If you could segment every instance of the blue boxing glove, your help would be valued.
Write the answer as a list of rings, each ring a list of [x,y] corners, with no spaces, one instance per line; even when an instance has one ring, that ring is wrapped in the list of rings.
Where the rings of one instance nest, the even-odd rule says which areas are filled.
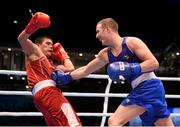
[[[107,72],[110,78],[114,81],[115,81],[119,80],[119,76],[121,75],[125,77],[125,76],[132,75],[140,75],[141,73],[141,68],[139,63],[135,63],[121,62],[115,62],[110,64],[109,64],[107,68]]]
[[[51,75],[51,79],[55,81],[57,85],[65,85],[71,82],[73,79],[69,73],[65,73],[60,70],[54,70]]]

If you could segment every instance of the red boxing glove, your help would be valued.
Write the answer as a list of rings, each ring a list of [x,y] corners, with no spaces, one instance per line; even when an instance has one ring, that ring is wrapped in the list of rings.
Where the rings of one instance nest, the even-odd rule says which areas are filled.
[[[65,59],[69,59],[70,58],[67,53],[64,49],[62,45],[58,42],[53,45],[53,49],[52,56],[57,60],[63,63]]]
[[[50,19],[49,15],[46,14],[41,12],[38,12],[34,14],[31,19],[27,26],[26,25],[25,31],[27,34],[31,34],[38,30],[40,28],[46,28],[50,26]]]

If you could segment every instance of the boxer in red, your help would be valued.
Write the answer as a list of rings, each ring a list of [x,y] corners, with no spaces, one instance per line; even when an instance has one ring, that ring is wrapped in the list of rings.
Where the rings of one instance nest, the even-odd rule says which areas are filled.
[[[36,107],[43,115],[48,126],[81,126],[81,123],[73,108],[67,99],[63,95],[60,89],[56,87],[56,83],[51,79],[51,74],[53,70],[58,69],[64,72],[68,72],[74,70],[74,67],[68,55],[60,43],[55,43],[53,46],[53,41],[51,37],[47,36],[42,36],[37,38],[34,43],[28,38],[40,28],[48,28],[50,25],[50,16],[42,12],[38,12],[33,15],[31,19],[23,31],[18,35],[18,40],[25,54],[25,59],[27,75],[28,83],[30,89],[33,95],[33,101]],[[52,58],[60,61],[63,64],[57,66],[53,64]]]

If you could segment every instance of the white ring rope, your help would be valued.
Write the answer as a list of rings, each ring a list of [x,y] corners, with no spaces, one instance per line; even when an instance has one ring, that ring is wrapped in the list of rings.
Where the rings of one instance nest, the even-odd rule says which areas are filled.
[[[26,76],[26,71],[19,71],[5,70],[0,70],[0,74],[11,75],[15,75]],[[101,79],[107,79],[110,77],[107,75],[102,75],[96,74],[92,74],[87,76],[84,78],[88,78]]]
[[[26,75],[26,71],[20,71],[6,70],[0,70],[0,74],[13,75],[24,75],[25,76]],[[107,79],[110,77],[107,75],[103,75],[95,74],[91,74],[87,76],[84,78],[88,78],[101,79]],[[179,81],[180,83],[180,78],[172,77],[157,77],[160,79],[164,81]]]
[[[20,71],[6,70],[0,70],[0,74],[13,75],[26,75],[26,71]]]
[[[120,93],[122,94],[118,93],[119,94],[113,93],[77,93],[73,92],[75,93],[71,92],[72,93],[67,92],[63,92],[64,97],[65,96],[76,97],[115,97],[120,98],[118,97],[122,98],[127,96],[129,94],[127,93]],[[0,95],[32,95],[32,93],[28,91],[0,91]],[[165,95],[166,98],[173,99],[180,99],[180,95]]]
[[[0,116],[43,116],[41,112],[0,112]],[[106,117],[110,117],[109,116],[113,114],[111,113],[97,113],[93,112],[95,113],[90,112],[92,113],[85,112],[81,112],[76,114],[79,116],[83,116],[90,117],[88,116],[95,117],[104,117],[102,116]],[[171,116],[180,117],[180,113],[172,113],[170,114]]]
[[[108,79],[108,83],[106,88],[105,93],[76,93],[70,92],[72,93],[67,92],[63,92],[64,97],[65,96],[80,97],[104,97],[103,113],[91,113],[85,112],[77,113],[78,116],[87,116],[102,117],[101,124],[101,125],[99,126],[104,127],[106,119],[106,117],[110,116],[113,113],[107,113],[108,107],[108,101],[109,97],[123,97],[123,98],[127,96],[129,94],[127,93],[117,93],[119,94],[113,93],[109,93],[112,82],[108,75],[91,74],[87,76],[84,78],[102,79]],[[0,112],[0,116],[42,116],[42,113],[38,112]],[[0,91],[0,95],[32,95],[32,93],[28,91]],[[20,71],[4,70],[0,70],[0,74],[13,75],[27,76],[25,71]],[[170,77],[160,77],[158,78],[164,81],[179,81],[180,83],[180,78]],[[166,98],[176,99],[180,99],[180,95],[165,95]],[[171,113],[171,116],[180,116],[180,113]]]

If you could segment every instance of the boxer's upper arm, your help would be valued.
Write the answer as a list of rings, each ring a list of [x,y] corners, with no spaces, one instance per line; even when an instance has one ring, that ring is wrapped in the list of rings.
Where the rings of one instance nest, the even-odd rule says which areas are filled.
[[[35,44],[29,39],[28,40],[29,35],[24,32],[23,32],[18,36],[18,40],[22,48],[24,53],[26,54],[24,55],[30,56],[32,54],[36,54],[39,50],[38,46]]]

